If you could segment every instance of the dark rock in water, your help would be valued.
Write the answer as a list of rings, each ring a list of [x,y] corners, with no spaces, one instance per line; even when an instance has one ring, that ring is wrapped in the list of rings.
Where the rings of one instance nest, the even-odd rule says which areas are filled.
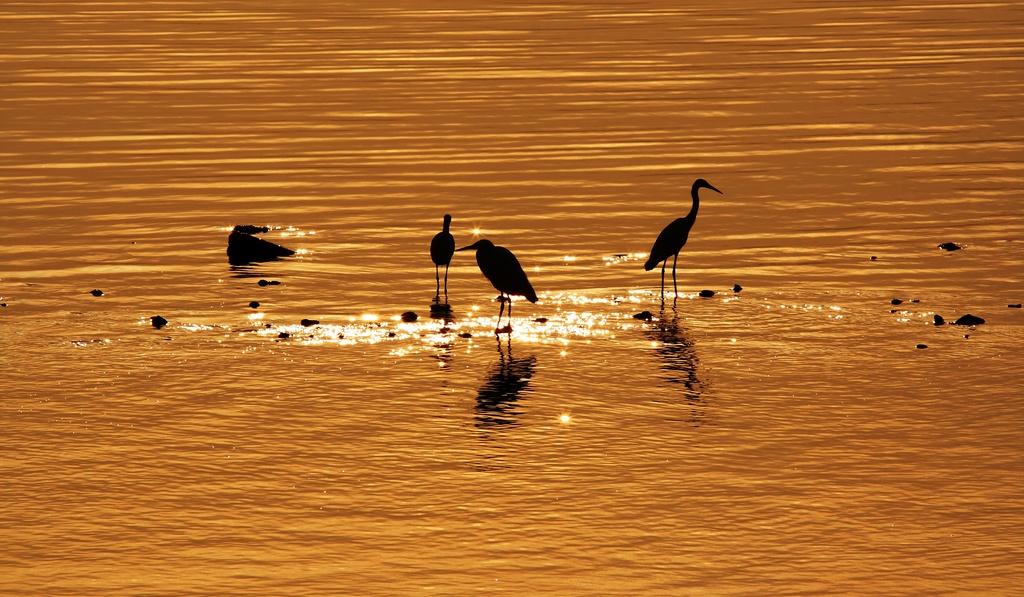
[[[253,229],[257,232],[267,232],[266,228],[259,228],[248,226],[236,226],[229,236],[227,254],[231,265],[242,265],[255,262],[272,261],[282,257],[294,255],[295,251],[251,235],[247,230]]]
[[[104,292],[99,289],[95,289],[90,292],[93,296],[98,297],[104,296]]]
[[[308,327],[317,325],[320,323],[319,320],[305,319],[305,318],[300,321],[301,326]]]
[[[713,297],[716,293],[714,291],[705,289],[706,290],[703,290],[698,293],[700,297],[707,298]]]
[[[870,260],[877,260],[877,256],[874,256],[874,255],[870,257]]]
[[[388,332],[387,336],[388,338],[392,338],[396,337],[397,334],[394,332]]]
[[[269,285],[280,285],[280,282],[275,280],[272,281],[264,279],[262,279],[258,281],[258,285],[262,287]]]
[[[969,314],[965,314],[956,320],[954,323],[956,325],[973,326],[978,325],[985,323],[985,319]]]
[[[892,305],[899,305],[903,303],[902,299],[894,298],[890,301]]]
[[[913,303],[920,303],[920,299],[911,299],[910,302]]]
[[[548,318],[542,317],[534,319],[534,322],[539,323],[546,323],[548,320]]]
[[[254,309],[258,308],[260,305],[261,304],[257,301],[251,301],[249,304],[250,307]]]
[[[411,311],[406,312],[402,313],[401,318],[403,322],[410,323],[414,322],[418,320],[418,316],[415,312]]]
[[[465,332],[458,334],[458,337],[466,339],[471,338],[472,338],[472,334],[468,332]]]
[[[916,348],[920,349],[924,349],[928,347],[927,346],[926,344],[918,344],[917,343]]]
[[[286,332],[281,332],[277,335],[279,339],[286,339],[290,337],[290,333]]]
[[[151,323],[156,329],[160,329],[166,325],[169,321],[161,316],[157,315],[151,317]]]
[[[1010,308],[1015,308],[1019,309],[1022,308],[1022,304],[1021,303],[1017,303],[1015,304],[1008,304],[1007,307]]]
[[[935,314],[933,320],[933,325],[940,326],[945,324],[945,320],[944,319],[941,315]]]
[[[241,225],[237,225],[233,228],[232,232],[237,232],[247,234],[253,234],[264,233],[269,232],[270,228],[267,226]]]
[[[653,315],[650,311],[646,311],[646,310],[639,313],[633,315],[632,317],[639,320],[647,321],[651,321],[653,319]]]
[[[8,305],[5,301],[4,303],[0,303],[0,307],[7,307]]]
[[[734,284],[733,289],[733,291],[737,293],[741,291],[742,291],[743,287],[742,286],[738,284]]]
[[[938,248],[948,251],[954,251],[962,249],[963,247],[955,243],[951,242],[946,242],[939,245],[938,244]]]

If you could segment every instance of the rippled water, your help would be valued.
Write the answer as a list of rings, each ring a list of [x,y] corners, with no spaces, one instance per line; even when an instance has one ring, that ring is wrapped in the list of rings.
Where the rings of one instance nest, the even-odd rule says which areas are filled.
[[[1021,372],[1023,299],[1024,10],[1015,3],[839,6],[815,0],[788,8],[754,8],[745,2],[684,9],[671,3],[391,4],[9,2],[0,7],[0,215],[0,368],[5,383],[0,406],[0,592],[11,595],[320,594],[1015,594],[1024,583]],[[449,274],[451,317],[430,317],[435,275],[426,249],[446,212],[459,247],[483,236],[515,251],[542,300],[515,303],[512,333],[495,337],[495,294],[468,253],[458,253]],[[659,300],[659,272],[641,266],[660,228],[689,209],[688,186],[700,176],[725,192],[702,196],[700,215],[679,261],[680,296]],[[226,236],[235,224],[268,225],[267,239],[301,251],[293,258],[241,267],[227,263]],[[937,313],[950,322],[967,312],[987,320],[977,327],[931,325]]]

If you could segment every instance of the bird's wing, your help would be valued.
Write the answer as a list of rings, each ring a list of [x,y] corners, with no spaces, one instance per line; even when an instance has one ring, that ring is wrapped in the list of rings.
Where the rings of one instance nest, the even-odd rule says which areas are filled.
[[[650,270],[666,259],[678,253],[687,240],[689,231],[693,222],[687,218],[678,218],[665,227],[656,240],[650,252],[649,258],[645,264],[645,269]]]

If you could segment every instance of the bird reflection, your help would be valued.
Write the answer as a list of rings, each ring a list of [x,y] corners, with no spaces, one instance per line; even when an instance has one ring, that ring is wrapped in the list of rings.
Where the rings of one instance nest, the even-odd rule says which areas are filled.
[[[663,309],[659,314],[659,318],[650,324],[646,332],[647,337],[656,343],[655,352],[664,360],[661,369],[666,372],[665,380],[674,387],[681,388],[681,401],[670,398],[663,401],[686,405],[690,408],[689,414],[681,419],[698,427],[706,422],[707,401],[705,397],[707,386],[699,374],[699,363],[694,345],[686,328],[679,325],[677,313],[673,310],[667,311]]]
[[[479,390],[475,409],[475,426],[480,429],[497,429],[518,425],[516,417],[523,413],[519,408],[519,402],[522,393],[529,391],[528,385],[536,367],[536,356],[513,357],[511,337],[507,341],[507,348],[503,346],[500,336],[497,340],[499,360],[493,367]]]

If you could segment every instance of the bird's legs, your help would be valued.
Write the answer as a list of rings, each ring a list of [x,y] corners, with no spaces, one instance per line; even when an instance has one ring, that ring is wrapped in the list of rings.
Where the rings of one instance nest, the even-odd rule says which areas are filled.
[[[444,286],[445,302],[447,305],[448,301],[447,286],[448,268],[449,270],[450,263],[446,265],[446,272],[444,280]]]
[[[500,322],[503,314],[504,314],[505,303],[504,292],[499,297],[500,306],[499,315],[496,326],[495,332],[497,333],[500,329]]]
[[[437,284],[437,290],[435,296],[434,302],[438,304],[440,297],[440,283],[439,270],[439,266],[435,264],[435,276]],[[447,294],[446,296],[446,303],[447,301]],[[447,272],[446,275],[447,277]]]
[[[665,269],[667,262],[667,257],[663,262],[663,264],[661,274],[661,293],[663,299],[664,297],[664,285]]]
[[[673,263],[672,274],[674,294],[674,301],[678,296],[678,292],[676,280],[676,264],[678,257],[678,252],[674,257]]]

